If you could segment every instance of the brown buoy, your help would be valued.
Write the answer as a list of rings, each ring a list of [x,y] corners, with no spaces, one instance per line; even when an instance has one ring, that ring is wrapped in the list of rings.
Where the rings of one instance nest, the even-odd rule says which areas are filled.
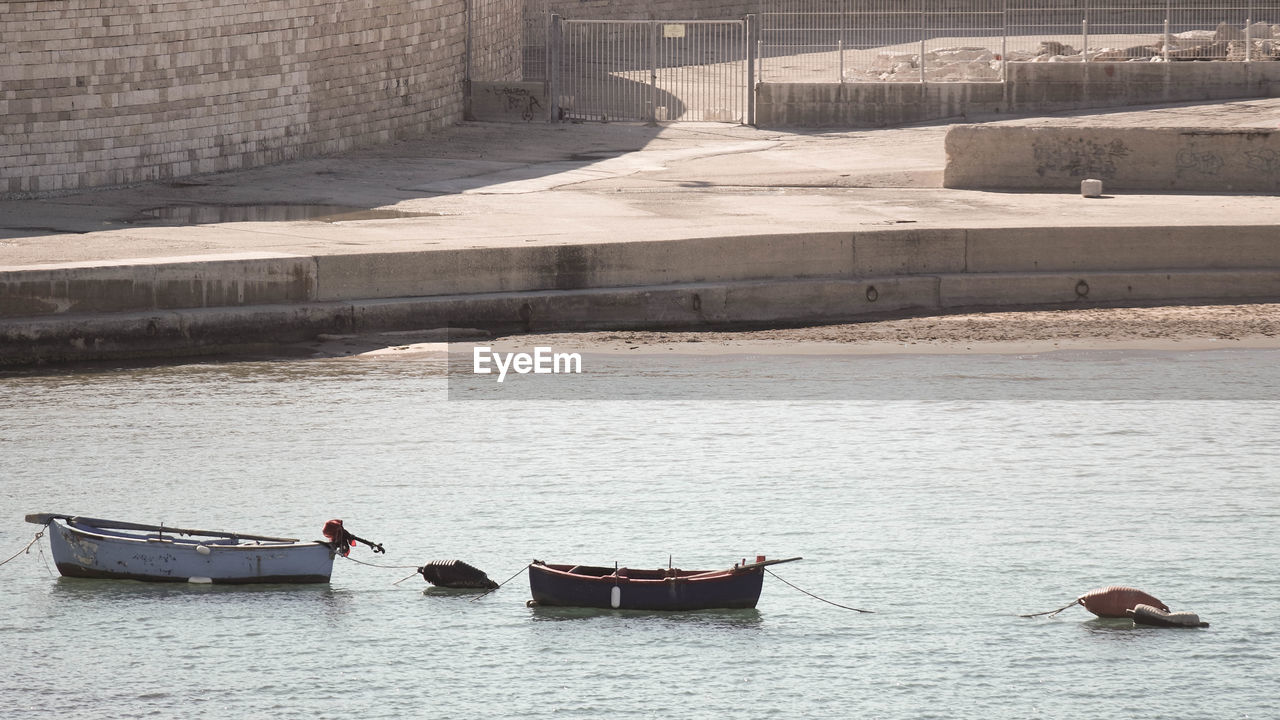
[[[1021,616],[1022,617],[1034,617],[1042,615],[1053,616],[1075,605],[1079,604],[1097,616],[1103,618],[1129,618],[1130,612],[1139,605],[1146,605],[1167,612],[1169,608],[1153,596],[1135,588],[1123,586],[1114,585],[1092,590],[1080,596],[1070,604],[1056,610]]]
[[[1115,585],[1089,591],[1077,599],[1080,605],[1097,616],[1104,618],[1126,618],[1130,616],[1129,611],[1142,604],[1168,612],[1169,608],[1153,596],[1135,588]]]

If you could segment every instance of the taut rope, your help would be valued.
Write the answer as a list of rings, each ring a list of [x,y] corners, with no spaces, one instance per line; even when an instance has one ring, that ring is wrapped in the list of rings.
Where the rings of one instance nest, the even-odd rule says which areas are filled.
[[[517,577],[528,569],[532,563],[530,563],[523,567],[513,575],[498,585],[498,587],[491,589],[482,594],[471,599],[470,602],[473,602],[495,591]]]
[[[805,590],[785,580],[772,571],[767,568],[764,568],[765,571],[785,584],[809,596],[821,601],[843,609],[854,611],[862,613],[874,614],[874,611],[860,609],[844,605],[827,600]]]

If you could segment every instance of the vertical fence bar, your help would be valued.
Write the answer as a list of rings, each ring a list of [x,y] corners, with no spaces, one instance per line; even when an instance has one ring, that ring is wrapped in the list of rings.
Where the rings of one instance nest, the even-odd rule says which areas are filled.
[[[560,56],[562,51],[563,33],[560,15],[551,13],[547,28],[547,41],[545,59],[548,81],[549,105],[550,105],[548,122],[558,122],[561,118],[561,110],[560,106],[561,88]]]
[[[919,15],[919,32],[920,36],[919,51],[919,82],[923,84],[926,80],[926,40],[927,36],[926,27],[926,15],[922,5]]]

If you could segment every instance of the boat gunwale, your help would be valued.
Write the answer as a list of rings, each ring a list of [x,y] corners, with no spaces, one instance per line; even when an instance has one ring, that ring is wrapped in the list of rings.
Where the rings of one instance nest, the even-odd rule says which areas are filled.
[[[599,570],[611,570],[607,567],[541,563],[534,563],[530,567],[561,576],[587,582],[610,583],[660,583],[678,581],[698,582],[719,580],[739,574],[733,570],[701,570],[661,569],[645,570],[621,567],[606,575],[587,574],[572,572],[575,568]],[[614,572],[677,573],[660,577],[635,577],[628,575],[614,574]]]
[[[161,542],[192,549],[200,546],[222,550],[243,550],[286,549],[310,547],[315,545],[331,547],[329,543],[322,541],[303,541],[299,540],[288,542],[250,540],[233,533],[218,534],[208,533],[203,536],[231,540],[231,544],[223,542],[203,542],[194,536],[179,532],[173,532],[174,538],[168,538],[131,534],[127,531],[105,532],[113,529],[99,527],[95,525],[72,521],[62,518],[51,518],[50,524],[57,523],[65,530],[79,535],[95,538],[104,541],[114,541],[145,544]]]

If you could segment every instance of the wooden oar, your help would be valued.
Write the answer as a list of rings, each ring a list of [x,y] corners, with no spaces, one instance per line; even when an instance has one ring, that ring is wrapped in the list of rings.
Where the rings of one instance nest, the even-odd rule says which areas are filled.
[[[733,566],[730,571],[733,572],[740,572],[757,568],[760,568],[772,565],[802,560],[802,557],[794,557],[792,558],[768,560]]]
[[[24,516],[27,522],[46,526],[51,520],[58,519],[102,528],[144,531],[166,532],[174,534],[228,538],[291,543],[299,542],[298,538],[286,538],[218,531],[179,528],[167,526],[117,521],[61,514],[43,513]]]

